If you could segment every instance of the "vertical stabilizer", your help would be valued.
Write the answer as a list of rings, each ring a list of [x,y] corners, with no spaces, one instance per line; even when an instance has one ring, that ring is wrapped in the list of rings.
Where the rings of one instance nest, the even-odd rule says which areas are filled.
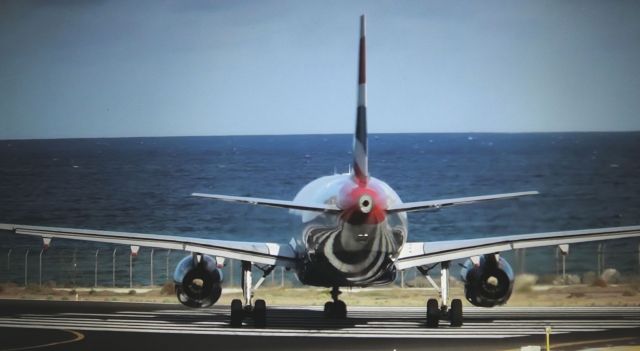
[[[359,63],[358,78],[358,101],[354,139],[353,146],[353,164],[354,176],[358,182],[366,183],[369,176],[368,171],[367,146],[366,100],[366,54],[365,31],[365,17],[363,14],[360,19]]]

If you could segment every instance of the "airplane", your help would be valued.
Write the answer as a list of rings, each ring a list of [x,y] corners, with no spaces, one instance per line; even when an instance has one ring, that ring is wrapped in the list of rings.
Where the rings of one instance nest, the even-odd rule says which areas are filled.
[[[502,199],[512,199],[539,193],[533,191],[411,202],[403,202],[395,191],[386,183],[369,174],[366,101],[366,71],[365,18],[363,14],[360,19],[358,87],[355,129],[352,150],[352,164],[348,173],[320,177],[305,185],[292,200],[282,200],[213,194],[193,193],[195,197],[238,203],[287,209],[299,219],[299,227],[289,243],[227,241],[192,237],[10,224],[0,224],[0,230],[12,231],[16,234],[38,236],[48,245],[55,238],[130,245],[133,251],[141,246],[192,252],[178,263],[173,276],[176,294],[180,303],[193,308],[209,307],[218,301],[222,292],[222,267],[225,259],[241,260],[242,299],[233,299],[230,308],[230,326],[240,328],[245,320],[252,319],[255,327],[265,327],[267,323],[267,309],[264,299],[253,300],[254,292],[275,267],[281,266],[294,271],[300,282],[306,285],[331,288],[331,300],[323,306],[326,318],[341,319],[347,318],[347,306],[339,297],[341,288],[378,286],[393,283],[399,271],[415,267],[427,278],[430,269],[440,267],[440,301],[430,297],[426,304],[426,327],[437,328],[441,320],[448,320],[451,326],[460,327],[463,323],[462,299],[449,299],[450,261],[466,258],[461,270],[465,298],[471,305],[489,307],[505,304],[511,296],[514,282],[514,271],[500,253],[513,249],[574,244],[582,242],[627,238],[640,236],[640,226],[615,227],[441,241],[408,242],[407,212],[433,211],[449,207]],[[254,286],[251,273],[254,266],[263,272],[262,278]]]

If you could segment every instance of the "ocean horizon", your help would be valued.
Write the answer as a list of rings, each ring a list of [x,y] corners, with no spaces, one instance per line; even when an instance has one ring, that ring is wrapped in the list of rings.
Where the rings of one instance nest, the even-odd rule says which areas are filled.
[[[347,172],[351,159],[352,136],[348,134],[312,134],[304,135],[154,137],[0,140],[0,223],[11,223],[192,236],[229,240],[287,242],[294,235],[292,221],[296,220],[287,210],[218,202],[189,196],[194,192],[290,199],[307,183],[320,176]],[[441,133],[369,134],[369,164],[371,175],[386,182],[397,191],[404,202],[533,190],[541,192],[537,196],[443,209],[438,212],[409,213],[409,241],[447,240],[563,230],[635,225],[640,224],[640,132],[545,132],[541,133]],[[68,280],[71,253],[75,251],[83,273],[78,273],[78,281],[92,285],[95,249],[102,249],[105,272],[100,281],[111,281],[111,251],[115,246],[55,239],[46,256],[47,276],[52,280]],[[19,282],[24,272],[24,255],[27,249],[33,250],[29,271],[37,277],[40,239],[2,233],[0,264],[8,262],[7,279]],[[638,239],[606,242],[605,265],[614,267],[624,274],[638,274]],[[597,243],[571,245],[566,271],[578,274],[596,270]],[[526,270],[538,274],[553,274],[556,268],[555,247],[527,250]],[[140,266],[139,283],[144,282],[150,250],[143,248],[136,264]],[[128,260],[123,258],[117,274],[128,277]],[[182,253],[173,253],[171,257],[176,263]],[[514,265],[513,253],[504,253]],[[126,247],[121,247],[119,255],[126,255]]]

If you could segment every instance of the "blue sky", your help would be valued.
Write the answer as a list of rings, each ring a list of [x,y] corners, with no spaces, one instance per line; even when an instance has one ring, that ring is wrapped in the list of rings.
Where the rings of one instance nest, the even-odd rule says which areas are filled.
[[[640,130],[640,1],[379,1],[113,1],[0,1],[0,139],[36,138],[201,135],[352,133],[356,108],[358,16],[366,12],[368,25],[368,111],[370,132],[512,132]]]

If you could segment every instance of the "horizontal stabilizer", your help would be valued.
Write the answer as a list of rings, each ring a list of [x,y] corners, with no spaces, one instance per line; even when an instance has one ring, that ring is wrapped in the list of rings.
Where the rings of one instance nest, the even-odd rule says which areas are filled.
[[[325,204],[315,204],[302,203],[284,200],[279,200],[259,198],[222,195],[215,194],[193,193],[192,196],[214,199],[223,201],[265,206],[274,207],[285,208],[299,210],[321,212],[338,213],[342,211],[339,208],[333,205]]]
[[[531,195],[536,195],[540,193],[536,191],[527,191],[525,192],[520,192],[489,195],[447,199],[424,201],[417,202],[401,203],[394,205],[387,209],[387,213],[406,212],[418,211],[435,210],[445,207],[474,203],[493,200],[514,198]]]

